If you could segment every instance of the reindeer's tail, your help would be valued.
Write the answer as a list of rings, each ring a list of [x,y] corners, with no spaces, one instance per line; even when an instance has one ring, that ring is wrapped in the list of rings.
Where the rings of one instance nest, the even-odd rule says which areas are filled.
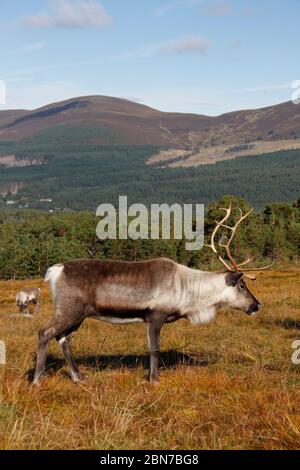
[[[45,276],[45,282],[50,282],[53,299],[55,298],[56,289],[56,285],[58,280],[62,273],[64,268],[64,264],[58,264],[49,268]]]

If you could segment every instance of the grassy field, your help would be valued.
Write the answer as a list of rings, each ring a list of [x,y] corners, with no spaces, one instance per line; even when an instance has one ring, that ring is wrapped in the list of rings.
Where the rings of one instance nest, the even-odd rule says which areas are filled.
[[[0,366],[0,449],[263,449],[300,449],[300,366],[291,364],[292,341],[300,338],[300,271],[294,270],[264,273],[251,288],[265,306],[256,317],[250,318],[241,312],[223,312],[210,324],[194,327],[183,321],[165,327],[162,333],[161,386],[152,386],[145,379],[147,362],[144,325],[112,326],[91,320],[86,322],[78,332],[73,342],[73,350],[82,371],[89,377],[84,385],[74,385],[68,377],[59,347],[54,341],[50,346],[46,379],[39,389],[33,388],[29,382],[34,364],[38,329],[47,322],[52,310],[48,287],[40,281],[28,281],[27,286],[40,286],[42,290],[42,312],[33,320],[9,316],[15,312],[14,298],[16,292],[25,282],[0,282],[0,340],[5,341],[7,349],[7,366]]]

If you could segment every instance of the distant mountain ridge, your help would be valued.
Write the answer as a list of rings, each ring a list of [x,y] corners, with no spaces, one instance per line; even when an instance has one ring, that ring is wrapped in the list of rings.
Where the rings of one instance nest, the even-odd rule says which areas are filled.
[[[300,107],[290,102],[255,110],[245,110],[228,113],[215,117],[194,114],[174,113],[162,112],[144,105],[123,99],[103,96],[84,96],[48,105],[33,111],[20,110],[0,111],[0,142],[21,142],[39,138],[40,136],[55,139],[55,131],[59,128],[60,139],[64,141],[64,129],[69,140],[72,134],[74,143],[80,138],[82,143],[90,144],[149,145],[194,151],[198,149],[208,149],[220,146],[229,146],[233,147],[254,142],[261,142],[300,141]],[[83,134],[78,132],[82,128]]]

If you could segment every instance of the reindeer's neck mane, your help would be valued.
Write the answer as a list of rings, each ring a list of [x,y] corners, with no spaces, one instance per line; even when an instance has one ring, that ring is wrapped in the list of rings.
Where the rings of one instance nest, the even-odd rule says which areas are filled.
[[[213,319],[218,309],[222,306],[223,302],[222,296],[224,288],[224,278],[222,273],[214,273],[187,268],[185,268],[185,296],[187,304],[192,307],[191,309],[191,313],[187,315],[192,324],[205,323]]]

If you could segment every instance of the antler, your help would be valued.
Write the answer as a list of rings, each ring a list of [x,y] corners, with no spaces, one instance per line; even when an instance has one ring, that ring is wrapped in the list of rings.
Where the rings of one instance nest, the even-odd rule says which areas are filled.
[[[241,271],[240,268],[248,264],[255,259],[250,257],[249,257],[244,261],[240,263],[237,263],[231,253],[230,248],[232,242],[236,233],[238,227],[241,223],[244,220],[253,212],[253,208],[244,215],[242,211],[239,207],[240,216],[235,225],[232,227],[225,224],[230,217],[232,212],[232,205],[231,202],[229,208],[220,208],[219,210],[225,211],[227,213],[221,221],[215,221],[216,225],[213,231],[211,237],[211,243],[204,246],[209,247],[218,258],[221,263],[226,267],[226,269],[232,272],[237,272]],[[227,257],[231,265],[221,256],[217,249],[215,245],[215,238],[220,227],[222,227],[230,231],[231,231],[231,235],[225,244],[220,241],[219,244],[221,246],[225,249]],[[265,270],[270,268],[274,263],[264,267],[251,269],[243,269],[243,272],[249,272],[260,271]],[[255,275],[245,275],[254,281],[255,279]]]

